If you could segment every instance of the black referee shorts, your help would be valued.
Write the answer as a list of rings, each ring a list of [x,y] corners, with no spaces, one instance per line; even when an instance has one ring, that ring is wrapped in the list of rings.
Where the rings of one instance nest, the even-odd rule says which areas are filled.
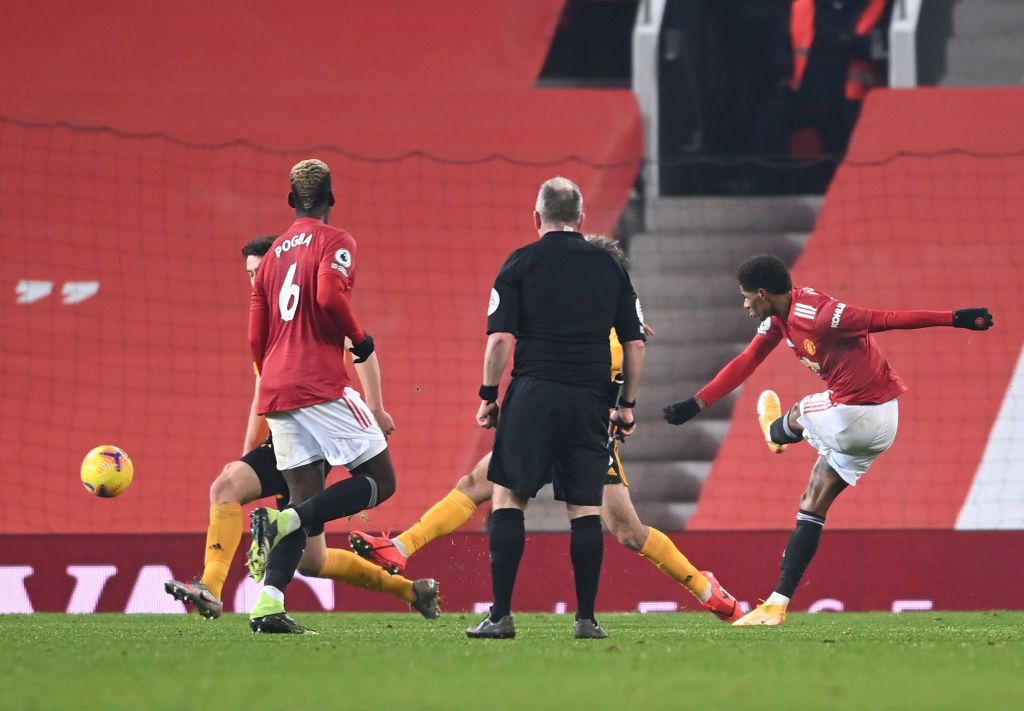
[[[579,506],[601,506],[604,482],[609,468],[609,454],[607,449],[609,416],[606,387],[589,388],[521,376],[514,378],[505,396],[498,422],[493,452],[488,471],[488,479],[525,497],[533,498],[544,485],[553,481],[556,500]]]
[[[290,491],[282,473],[278,470],[271,436],[265,441],[241,457],[240,461],[251,467],[259,480],[261,488],[260,498],[273,497],[279,510],[289,507]],[[315,530],[310,530],[308,536],[316,536],[323,532],[323,525],[318,525]]]

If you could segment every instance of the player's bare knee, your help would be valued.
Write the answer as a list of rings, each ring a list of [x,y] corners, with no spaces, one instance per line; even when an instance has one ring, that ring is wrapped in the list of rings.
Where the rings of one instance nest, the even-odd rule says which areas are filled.
[[[215,478],[210,487],[210,501],[211,505],[223,503],[242,503],[239,488],[235,480],[237,471],[236,462],[232,462],[224,466],[224,467],[219,475]]]
[[[475,468],[471,473],[460,478],[456,484],[455,488],[468,497],[477,505],[491,499],[493,492],[493,484],[486,477],[486,467],[480,475]]]

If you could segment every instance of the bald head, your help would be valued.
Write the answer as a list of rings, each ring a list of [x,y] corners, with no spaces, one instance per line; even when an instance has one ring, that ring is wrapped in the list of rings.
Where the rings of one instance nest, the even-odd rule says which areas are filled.
[[[318,207],[327,207],[332,200],[330,168],[323,161],[316,159],[307,159],[295,164],[290,171],[291,195],[290,202],[297,211],[309,212]]]
[[[578,186],[567,178],[557,176],[546,181],[541,187],[537,197],[536,208],[537,219],[541,225],[560,228],[566,225],[578,228],[583,219],[583,200],[581,192]]]

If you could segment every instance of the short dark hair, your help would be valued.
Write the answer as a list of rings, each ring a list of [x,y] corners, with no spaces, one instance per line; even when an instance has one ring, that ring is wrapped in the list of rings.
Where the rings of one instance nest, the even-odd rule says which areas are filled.
[[[276,236],[272,235],[268,235],[255,238],[244,245],[241,250],[242,257],[254,256],[257,257],[262,257],[266,255],[274,241],[276,240]]]
[[[744,261],[737,270],[737,278],[743,290],[749,292],[754,292],[760,289],[764,289],[771,294],[784,294],[792,290],[792,282],[789,270],[783,261],[773,254],[763,254],[751,257]]]

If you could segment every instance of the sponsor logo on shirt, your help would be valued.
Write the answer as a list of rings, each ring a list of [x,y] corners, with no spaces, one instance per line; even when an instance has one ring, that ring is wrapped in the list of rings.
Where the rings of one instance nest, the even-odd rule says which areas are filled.
[[[488,309],[487,314],[489,316],[495,313],[498,308],[500,304],[500,297],[496,289],[492,288],[490,293]]]
[[[831,326],[833,329],[837,329],[839,325],[842,314],[846,307],[846,303],[839,303],[836,307],[833,316],[831,320]]]
[[[308,246],[311,242],[313,234],[300,233],[284,241],[275,248],[275,257],[280,258],[282,253],[286,253],[292,249],[301,246]]]

